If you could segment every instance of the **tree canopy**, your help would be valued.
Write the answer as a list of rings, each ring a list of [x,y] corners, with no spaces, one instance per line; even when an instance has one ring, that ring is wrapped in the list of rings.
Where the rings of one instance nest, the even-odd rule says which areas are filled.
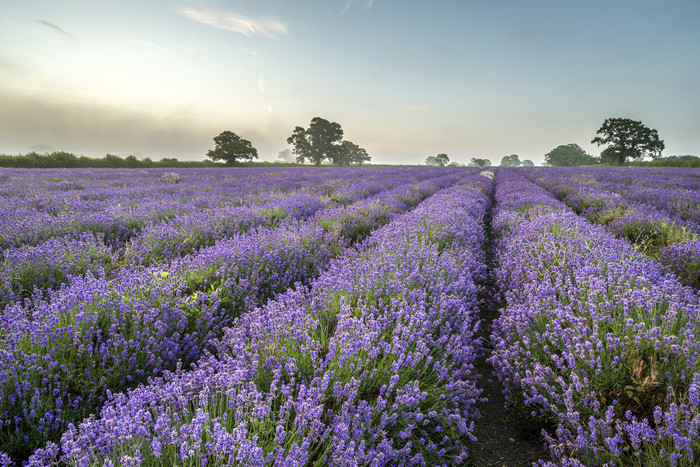
[[[586,153],[587,152],[575,143],[572,143],[558,146],[545,155],[545,162],[552,166],[576,166],[596,164],[599,160],[591,155]]]
[[[513,154],[508,156],[504,156],[501,161],[500,166],[505,167],[517,167],[522,165],[522,163],[519,159],[519,157],[517,154]]]
[[[367,151],[351,141],[344,140],[341,144],[334,162],[339,165],[357,164],[360,165],[371,160],[371,156],[367,152]]]
[[[208,151],[206,155],[213,161],[223,161],[228,164],[234,164],[240,159],[250,161],[258,158],[257,150],[252,146],[251,142],[230,131],[225,131],[214,138],[215,144],[215,149]]]
[[[304,163],[307,159],[311,162],[318,166],[326,159],[336,162],[343,158],[340,152],[343,136],[343,131],[340,124],[318,117],[314,117],[311,121],[308,130],[300,126],[296,126],[291,136],[287,139],[287,143],[294,146],[293,152],[296,156],[297,162]]]
[[[429,166],[438,166],[443,167],[448,165],[450,160],[448,155],[444,153],[441,153],[435,156],[428,156],[426,159],[425,164]]]
[[[624,118],[607,118],[597,132],[597,136],[590,143],[609,146],[601,152],[601,158],[607,162],[618,165],[623,165],[628,159],[639,159],[648,155],[653,159],[661,157],[661,153],[665,148],[664,141],[660,140],[656,130],[646,127],[642,122]]]
[[[486,158],[471,158],[471,160],[469,164],[471,166],[482,167],[491,166],[492,164],[490,160]]]

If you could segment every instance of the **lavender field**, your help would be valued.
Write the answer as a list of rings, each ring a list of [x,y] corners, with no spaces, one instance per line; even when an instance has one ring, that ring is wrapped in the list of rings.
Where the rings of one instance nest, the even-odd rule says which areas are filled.
[[[541,432],[547,455],[531,459],[540,465],[697,465],[700,450],[700,170],[669,168],[491,168],[337,168],[125,170],[0,170],[0,465],[302,465],[484,465],[474,453],[480,442],[487,384],[504,393],[508,405]]]

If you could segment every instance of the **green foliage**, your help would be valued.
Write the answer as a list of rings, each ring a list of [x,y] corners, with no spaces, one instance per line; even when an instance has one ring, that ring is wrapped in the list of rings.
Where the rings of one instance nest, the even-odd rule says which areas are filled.
[[[561,145],[555,148],[545,155],[545,162],[551,166],[575,166],[592,165],[600,162],[600,160],[586,153],[581,147],[574,143],[571,143],[566,145]]]
[[[425,164],[429,166],[436,166],[443,167],[449,164],[449,157],[446,153],[441,153],[435,156],[428,156],[426,159]]]
[[[365,162],[369,162],[371,158],[366,150],[351,142],[352,141],[345,140],[341,144],[339,149],[336,154],[336,158],[332,161],[340,166],[354,163],[355,164],[361,165]]]
[[[696,168],[700,167],[700,157],[691,155],[675,155],[673,156],[658,158],[652,161],[634,161],[630,165],[639,166],[668,167],[677,167]]]
[[[508,156],[504,156],[501,161],[500,166],[505,167],[517,167],[522,165],[522,163],[519,159],[519,157],[517,154],[513,154]]]
[[[341,159],[340,154],[343,135],[343,131],[339,123],[329,121],[319,117],[315,117],[311,121],[310,125],[308,129],[299,126],[295,127],[292,135],[287,139],[287,143],[294,146],[293,153],[297,155],[297,162],[304,163],[307,159],[316,165],[320,165],[322,161],[326,159],[334,161]]]
[[[252,146],[251,142],[230,131],[225,131],[214,138],[215,146],[215,150],[209,150],[206,155],[213,161],[223,161],[227,164],[233,165],[240,159],[250,161],[258,158],[257,150]]]
[[[8,155],[0,154],[0,167],[13,168],[146,168],[159,167],[163,168],[184,167],[211,167],[216,165],[210,161],[180,161],[174,158],[163,158],[156,163],[149,158],[141,160],[132,155],[122,158],[118,155],[108,154],[101,158],[93,158],[82,155],[78,156],[67,152],[59,151],[54,153],[40,154],[33,152],[23,155]]]
[[[493,165],[491,161],[489,159],[483,158],[471,158],[471,160],[469,164],[469,166],[483,167],[491,166]]]
[[[436,156],[436,162],[437,160],[439,166],[444,166],[448,165],[450,159],[449,159],[448,155],[444,153],[441,153]]]
[[[656,259],[659,258],[660,250],[665,247],[689,240],[697,240],[698,236],[691,231],[684,227],[673,223],[668,223],[664,221],[646,220],[647,221],[627,222],[613,229],[615,234],[627,239],[637,247],[643,253]]]
[[[428,156],[425,161],[425,165],[436,167],[436,166],[443,167],[448,165],[449,161],[449,157],[446,153],[441,153],[435,156]]]
[[[616,165],[622,165],[629,159],[639,159],[649,155],[654,159],[661,157],[661,153],[665,147],[664,140],[660,140],[657,131],[646,127],[642,122],[624,118],[607,118],[597,132],[597,136],[591,142],[599,145],[609,145],[601,154],[603,161]]]

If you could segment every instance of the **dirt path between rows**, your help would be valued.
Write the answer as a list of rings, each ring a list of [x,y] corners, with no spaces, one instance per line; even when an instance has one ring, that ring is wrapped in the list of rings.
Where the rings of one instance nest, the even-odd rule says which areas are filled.
[[[493,373],[493,366],[487,361],[491,354],[492,347],[490,338],[493,322],[499,315],[499,310],[502,304],[494,299],[496,285],[491,278],[495,267],[492,246],[491,216],[494,208],[493,204],[485,222],[487,233],[487,265],[490,278],[484,286],[481,296],[481,317],[483,321],[479,335],[484,343],[485,355],[476,362],[476,369],[482,376],[478,386],[483,389],[482,396],[489,400],[478,406],[482,417],[476,420],[474,432],[477,442],[468,441],[470,465],[481,467],[490,466],[529,466],[541,459],[549,461],[549,455],[544,446],[544,439],[542,435],[542,424],[527,415],[524,411],[506,407],[506,402],[503,392],[503,385]]]

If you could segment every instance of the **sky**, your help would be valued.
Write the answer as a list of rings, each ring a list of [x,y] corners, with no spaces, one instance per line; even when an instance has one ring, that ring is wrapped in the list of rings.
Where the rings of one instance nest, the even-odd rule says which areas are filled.
[[[606,118],[631,118],[657,130],[666,145],[665,155],[700,154],[700,1],[696,0],[291,0],[122,0],[115,2],[92,0],[0,0],[0,154],[21,154],[59,150],[98,158],[107,153],[125,156],[203,160],[218,134],[227,129],[252,142],[262,160],[273,161],[290,146],[285,142],[296,126],[307,127],[314,116],[340,123],[346,138],[366,149],[376,164],[419,164],[428,156],[446,152],[452,161],[466,163],[473,157],[488,158],[495,164],[510,153],[542,164],[545,153],[562,144],[576,143],[595,156],[604,148],[589,143]]]

